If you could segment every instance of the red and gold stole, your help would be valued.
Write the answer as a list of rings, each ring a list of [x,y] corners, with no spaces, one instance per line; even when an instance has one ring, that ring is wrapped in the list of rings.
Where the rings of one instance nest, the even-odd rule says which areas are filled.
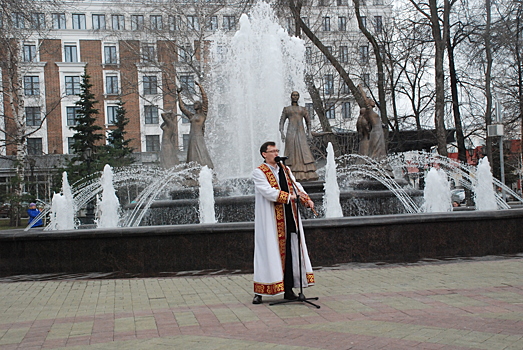
[[[289,193],[281,191],[274,205],[275,210],[276,224],[276,229],[278,237],[279,246],[279,250],[283,268],[285,265],[285,250],[286,240],[285,223],[285,219],[284,204],[288,202],[289,197]],[[263,164],[258,167],[265,175],[271,187],[279,190],[280,188],[277,180],[272,171],[267,164]]]

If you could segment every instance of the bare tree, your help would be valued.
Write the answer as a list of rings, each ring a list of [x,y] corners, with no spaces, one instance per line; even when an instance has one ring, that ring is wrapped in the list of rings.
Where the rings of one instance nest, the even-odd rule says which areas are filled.
[[[47,30],[45,13],[58,4],[54,1],[45,2],[25,0],[0,0],[0,8],[2,19],[0,31],[0,45],[1,89],[2,97],[5,108],[2,117],[3,123],[1,132],[6,154],[15,156],[15,177],[11,179],[12,189],[10,201],[11,207],[10,224],[15,227],[20,225],[22,195],[24,191],[24,181],[26,168],[27,150],[27,139],[38,130],[45,117],[38,116],[35,124],[37,128],[28,128],[26,121],[25,101],[23,76],[25,67],[29,66],[36,60],[38,47],[41,40],[32,45],[24,45],[24,42],[36,34],[41,38],[45,37]]]

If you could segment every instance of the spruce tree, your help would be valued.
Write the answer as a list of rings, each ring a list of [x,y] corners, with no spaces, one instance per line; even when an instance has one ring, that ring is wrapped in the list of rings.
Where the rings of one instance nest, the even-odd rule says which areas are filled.
[[[124,130],[129,121],[129,120],[126,116],[126,110],[124,107],[125,102],[120,101],[116,110],[115,123],[114,122],[115,128],[109,134],[107,140],[107,145],[104,146],[103,155],[101,159],[102,164],[108,164],[114,167],[119,167],[129,165],[135,161],[132,156],[133,148],[129,147],[131,140],[124,137],[128,133]]]
[[[104,138],[103,134],[99,132],[103,128],[95,124],[97,119],[96,117],[100,111],[94,107],[98,102],[91,91],[92,85],[89,81],[90,77],[85,70],[82,76],[80,85],[81,91],[79,95],[80,99],[76,103],[77,109],[75,119],[76,124],[70,128],[76,132],[73,137],[74,143],[72,146],[74,152],[74,156],[70,161],[67,168],[69,178],[71,183],[102,169],[99,160],[99,142]],[[87,151],[88,147],[91,151],[91,156],[87,159]]]

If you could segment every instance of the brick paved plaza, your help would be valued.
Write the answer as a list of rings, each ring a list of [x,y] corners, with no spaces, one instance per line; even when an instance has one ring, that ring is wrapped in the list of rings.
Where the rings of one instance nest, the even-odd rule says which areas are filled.
[[[337,268],[316,270],[317,285],[304,291],[307,296],[319,296],[320,310],[300,303],[269,306],[266,299],[263,305],[252,305],[252,274],[188,277],[99,280],[76,280],[0,283],[0,349],[228,349],[433,349],[523,349],[523,258],[506,258],[405,265],[371,266],[351,264]]]

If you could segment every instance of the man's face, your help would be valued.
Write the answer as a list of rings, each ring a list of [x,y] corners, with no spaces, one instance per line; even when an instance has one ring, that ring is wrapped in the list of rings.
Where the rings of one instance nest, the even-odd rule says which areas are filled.
[[[266,152],[263,152],[263,155],[267,163],[272,164],[274,163],[274,158],[279,155],[279,149],[275,146],[273,146],[269,145]]]
[[[295,92],[294,91],[291,95],[291,99],[293,102],[297,102],[298,101],[300,96],[299,97],[299,93]]]

